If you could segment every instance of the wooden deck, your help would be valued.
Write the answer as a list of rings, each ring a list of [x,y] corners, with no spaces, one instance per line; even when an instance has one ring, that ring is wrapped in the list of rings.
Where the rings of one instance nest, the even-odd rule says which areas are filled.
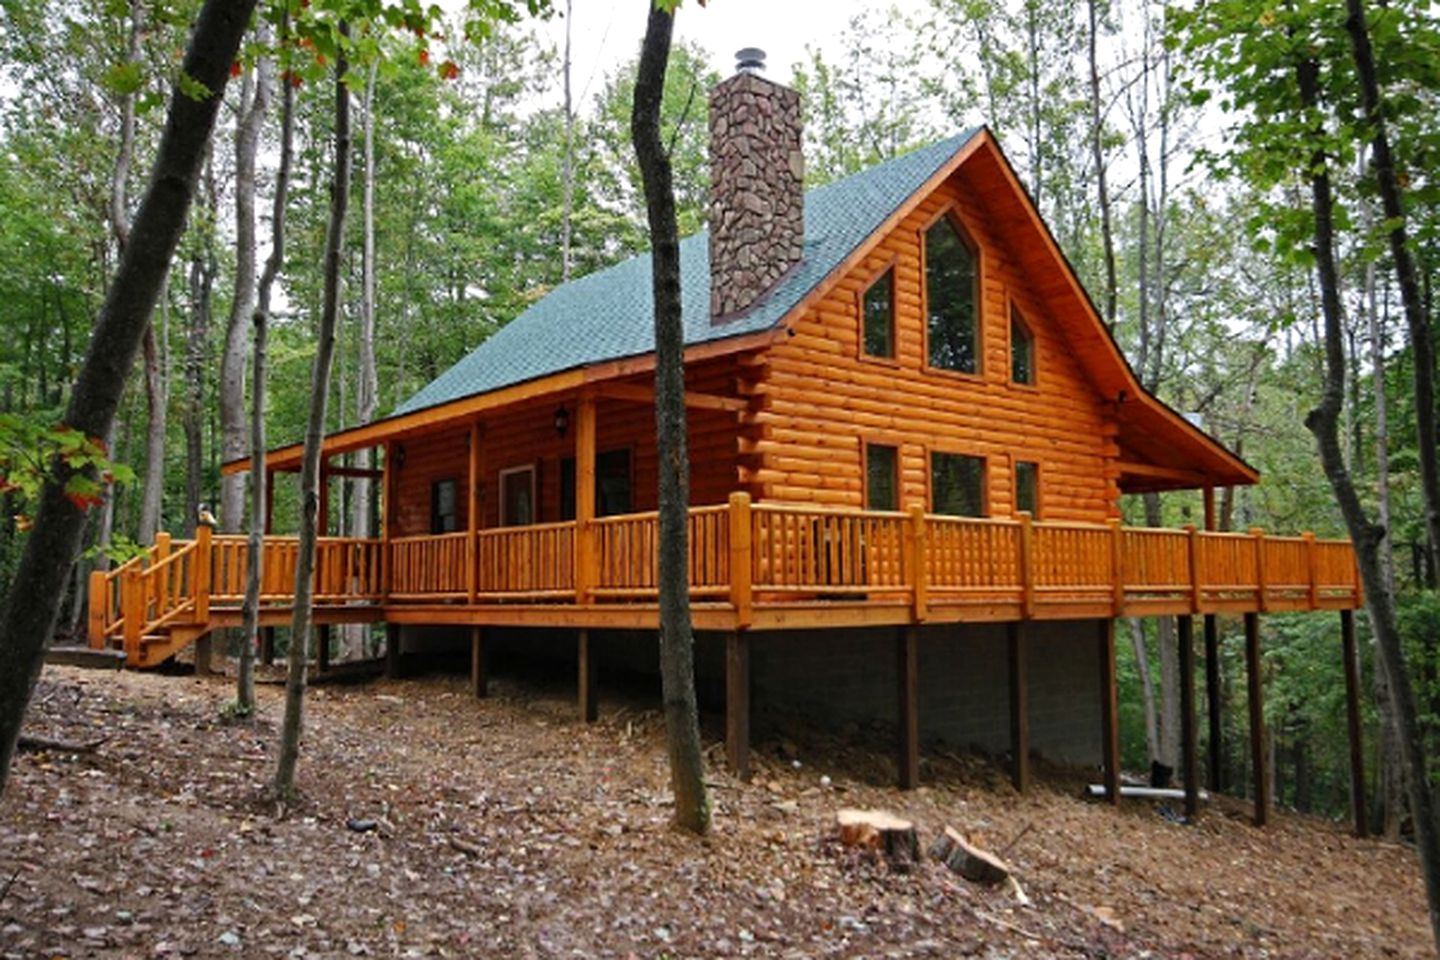
[[[739,492],[727,503],[690,510],[690,577],[696,629],[724,631],[829,628],[869,625],[1353,609],[1363,602],[1349,541],[1286,536],[1161,529],[1009,519],[970,519],[928,514],[846,511],[791,504],[753,503]],[[657,626],[657,514],[650,512],[597,519],[394,539],[321,538],[318,548],[315,585],[316,623],[377,622],[444,625],[494,625],[653,629]],[[154,666],[215,628],[239,625],[247,559],[245,538],[213,535],[203,527],[194,541],[173,541],[162,535],[146,555],[91,578],[89,631],[92,647],[119,646],[131,666]],[[293,537],[268,536],[265,541],[262,621],[269,626],[288,623],[299,541]]]

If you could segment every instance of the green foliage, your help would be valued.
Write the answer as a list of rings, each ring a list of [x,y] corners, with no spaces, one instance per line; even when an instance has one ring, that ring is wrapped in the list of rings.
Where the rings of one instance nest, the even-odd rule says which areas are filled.
[[[66,425],[43,425],[30,418],[16,414],[0,414],[0,494],[16,494],[22,510],[36,501],[45,481],[65,477],[64,495],[79,509],[86,510],[103,502],[103,487],[114,482],[128,483],[135,477],[130,468],[110,461],[103,439],[88,436]],[[16,517],[17,527],[28,529],[28,520],[23,514]]]

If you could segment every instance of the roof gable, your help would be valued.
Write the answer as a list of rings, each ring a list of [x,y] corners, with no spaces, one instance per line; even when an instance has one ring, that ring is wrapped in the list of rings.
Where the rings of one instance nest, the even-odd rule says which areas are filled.
[[[556,288],[401,405],[394,413],[405,414],[578,367],[651,353],[655,349],[650,257],[648,252]],[[745,313],[718,326],[710,322],[709,236],[706,230],[687,238],[680,244],[683,323],[687,347],[774,328],[817,288],[981,131],[974,129],[812,190],[805,196],[805,239],[803,260]]]

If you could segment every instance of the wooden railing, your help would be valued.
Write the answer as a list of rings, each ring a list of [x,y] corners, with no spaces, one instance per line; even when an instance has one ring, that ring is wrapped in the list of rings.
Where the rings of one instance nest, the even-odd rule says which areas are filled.
[[[908,609],[908,618],[992,619],[1347,608],[1361,604],[1352,548],[1347,541],[1265,535],[1122,527],[1117,520],[1106,524],[1032,522],[1029,517],[978,519],[908,513],[847,511],[792,504],[751,503],[745,494],[734,494],[727,504],[693,507],[689,515],[689,578],[692,598],[733,608],[737,627],[751,624],[756,610],[822,602],[832,611],[845,604]],[[655,603],[658,595],[658,513],[648,512],[606,518],[394,539],[321,538],[317,545],[315,598],[321,604],[564,602],[591,605]],[[128,649],[166,625],[206,623],[208,604],[240,605],[249,553],[242,537],[212,537],[204,527],[195,541],[171,541],[163,535],[146,555],[91,579],[90,635],[98,646],[121,637]],[[299,544],[294,538],[266,537],[261,598],[269,605],[290,602]]]

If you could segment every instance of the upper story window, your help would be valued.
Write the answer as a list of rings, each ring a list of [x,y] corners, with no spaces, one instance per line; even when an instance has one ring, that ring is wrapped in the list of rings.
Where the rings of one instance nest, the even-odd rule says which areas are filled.
[[[924,240],[928,356],[929,366],[968,373],[979,373],[979,263],[977,254],[962,235],[952,216],[945,215],[927,229]]]
[[[980,518],[986,515],[985,492],[985,461],[980,457],[940,452],[932,452],[931,457],[931,508],[933,513]]]
[[[893,359],[895,355],[894,292],[894,268],[886,269],[865,291],[862,297],[862,322],[863,326],[862,349],[864,355],[877,358]]]
[[[873,510],[893,511],[899,509],[898,472],[898,452],[896,447],[876,444],[865,444],[866,468],[866,509]]]
[[[1035,347],[1034,338],[1017,309],[1012,304],[1010,320],[1011,358],[1011,381],[1018,384],[1031,385],[1035,384]]]

